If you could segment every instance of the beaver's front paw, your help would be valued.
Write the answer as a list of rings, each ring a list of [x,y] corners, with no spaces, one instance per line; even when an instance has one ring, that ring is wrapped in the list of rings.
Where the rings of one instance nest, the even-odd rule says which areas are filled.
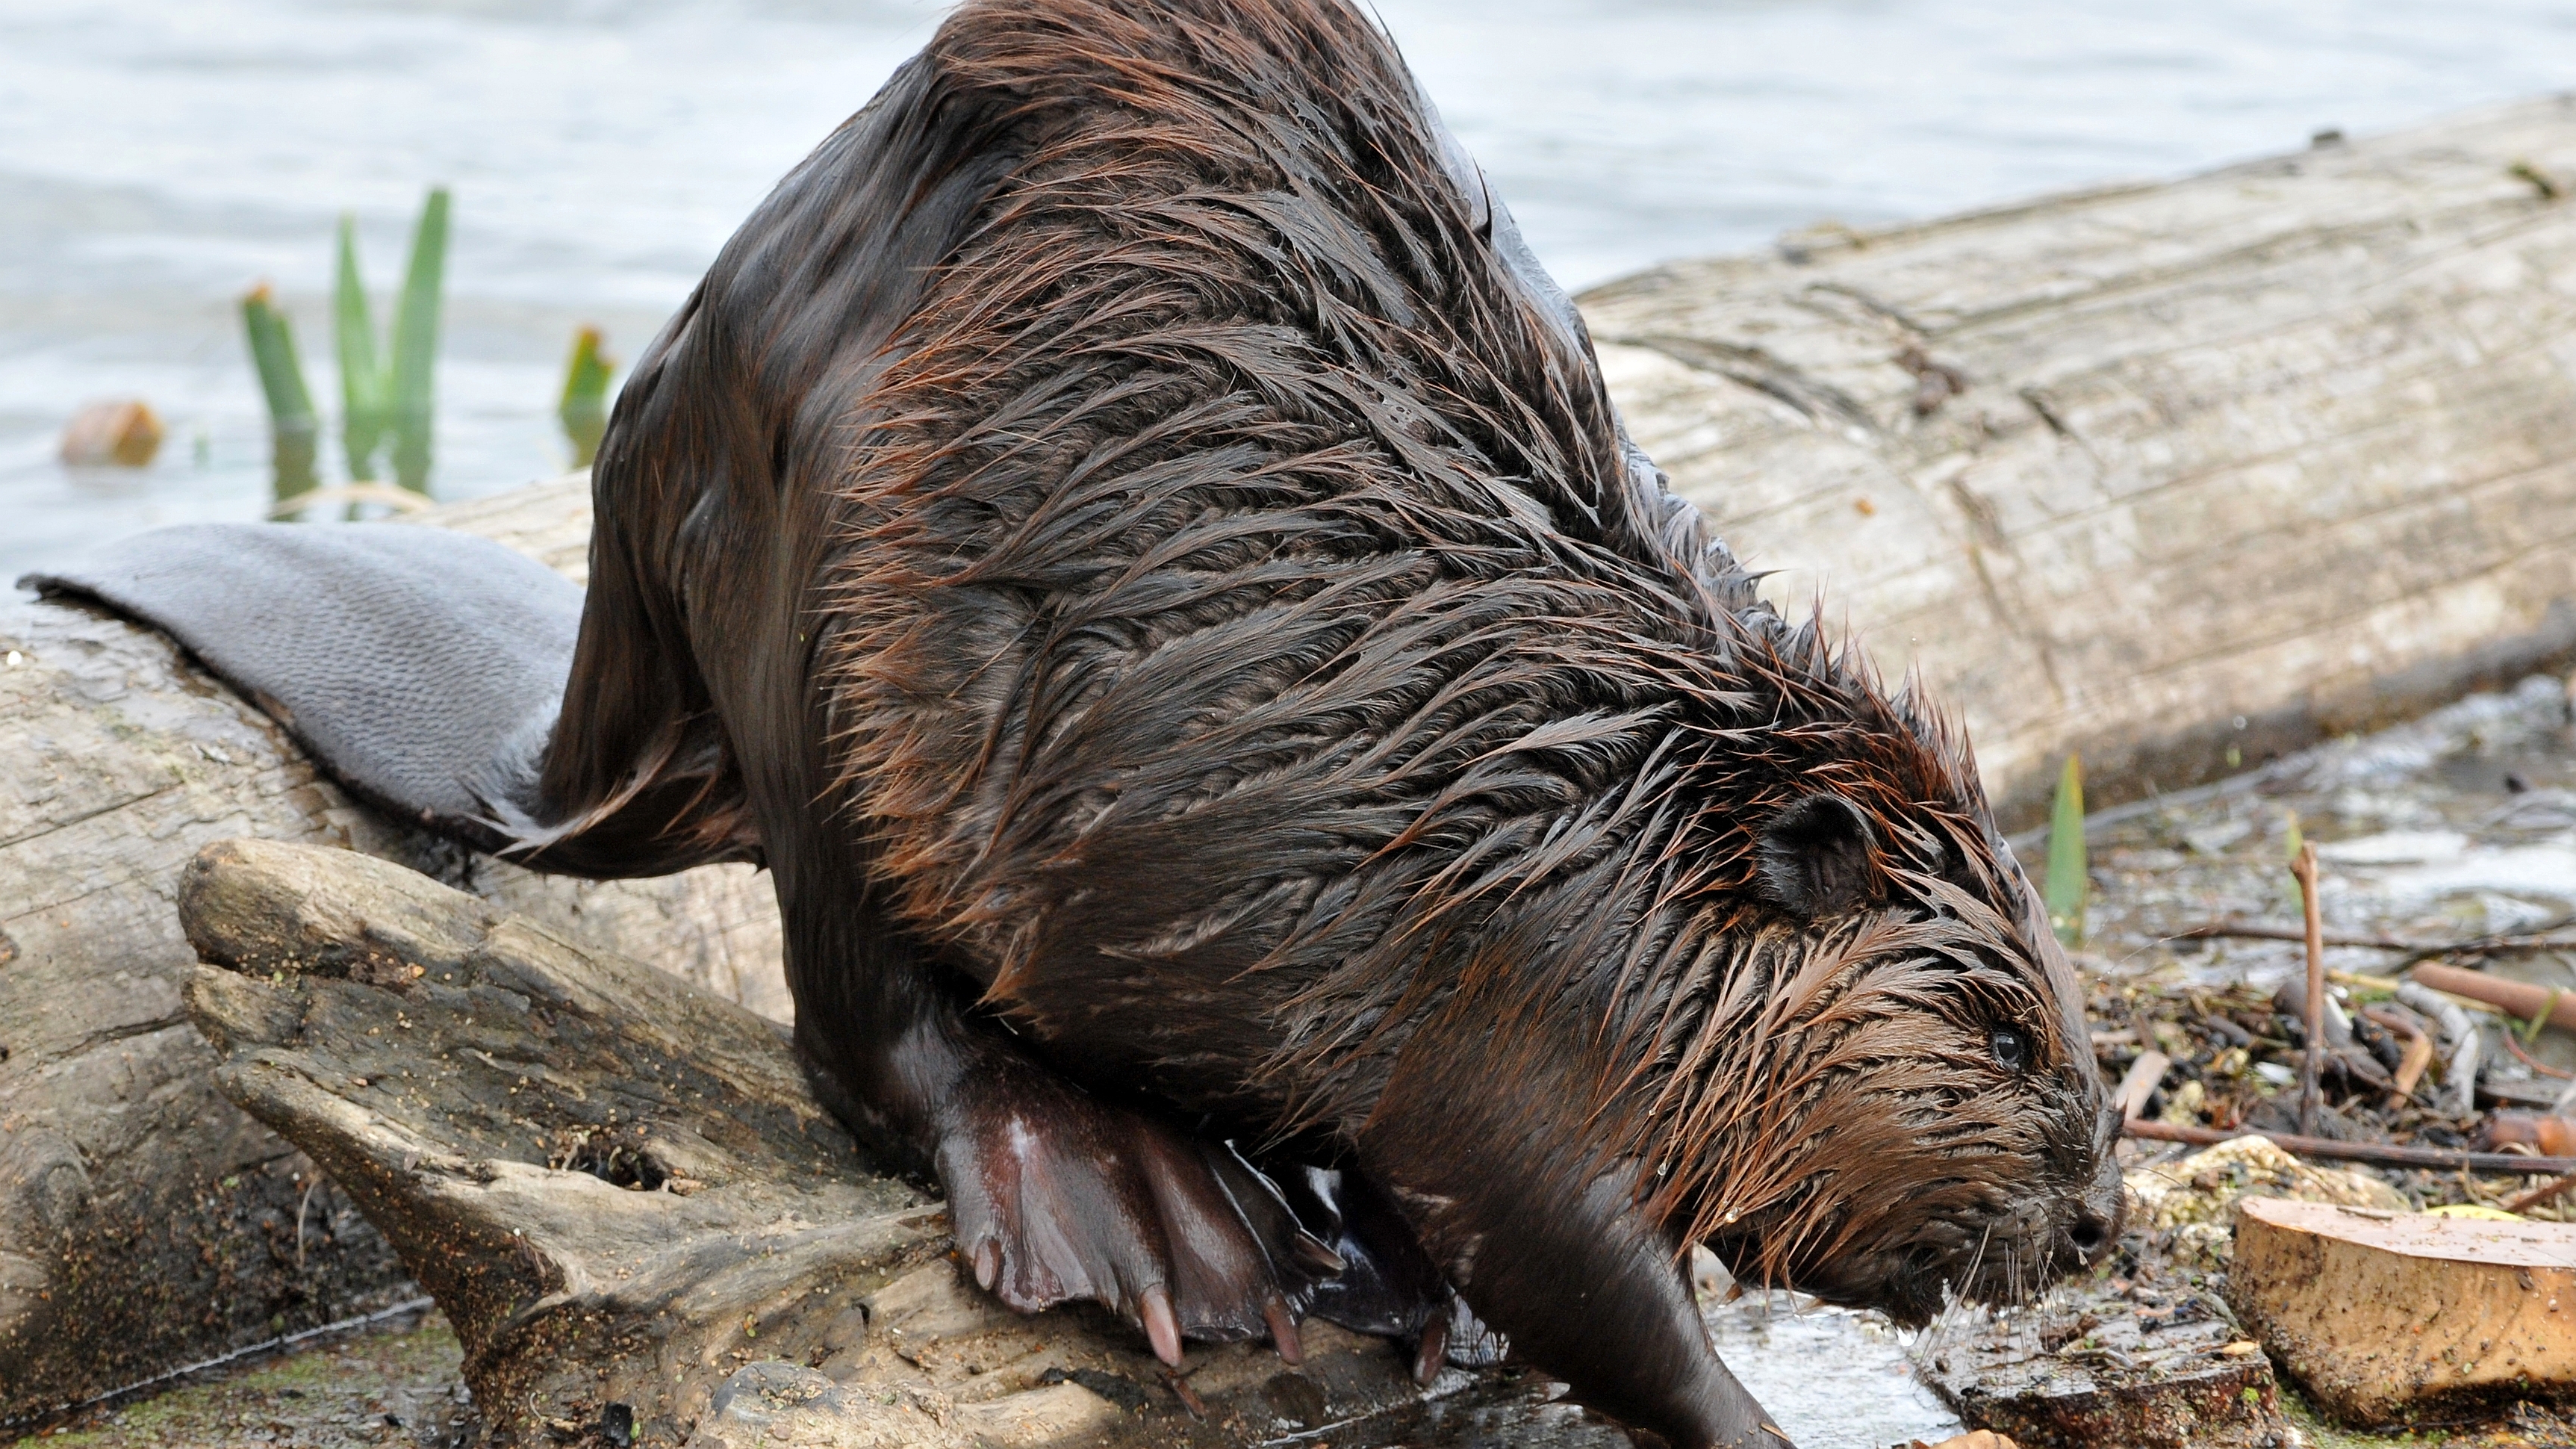
[[[1091,1299],[1141,1323],[1158,1358],[1177,1366],[1183,1337],[1223,1342],[1267,1335],[1291,1364],[1301,1359],[1296,1322],[1316,1283],[1342,1270],[1338,1255],[1300,1227],[1275,1187],[1224,1144],[1204,1142],[1157,1119],[1099,1101],[1063,1083],[1024,1081],[955,1110],[937,1149],[937,1168],[948,1194],[956,1242],[981,1284],[1017,1311],[1034,1312],[1070,1300]]]

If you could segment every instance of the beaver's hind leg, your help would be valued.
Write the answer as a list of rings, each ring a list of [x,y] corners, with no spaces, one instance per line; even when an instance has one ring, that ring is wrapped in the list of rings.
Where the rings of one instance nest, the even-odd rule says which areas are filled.
[[[835,1113],[891,1158],[940,1182],[948,1197],[956,1246],[982,1285],[1022,1313],[1089,1299],[1141,1323],[1158,1357],[1177,1364],[1183,1336],[1220,1342],[1268,1336],[1292,1363],[1301,1357],[1296,1324],[1318,1282],[1343,1270],[1339,1256],[1302,1228],[1275,1186],[1232,1151],[1142,1107],[1104,1099],[1033,1059],[1010,1033],[962,1005],[958,981],[875,909],[854,862],[833,865],[834,843],[816,838],[775,854],[799,1006],[797,1042],[817,1089]]]
[[[1181,1335],[1226,1341],[1268,1335],[1285,1360],[1302,1361],[1296,1320],[1318,1276],[1340,1271],[1340,1259],[1298,1225],[1273,1186],[1225,1146],[1187,1133],[1173,1124],[1091,1097],[1058,1076],[998,1061],[982,1085],[950,1095],[937,1168],[949,1195],[957,1242],[980,1283],[1017,1310],[1034,1311],[1059,1302],[1091,1298],[1140,1321],[1158,1358],[1178,1364]]]

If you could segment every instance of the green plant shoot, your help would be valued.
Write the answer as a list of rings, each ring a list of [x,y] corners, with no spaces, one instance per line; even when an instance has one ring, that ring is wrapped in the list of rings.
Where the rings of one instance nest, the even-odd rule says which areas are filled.
[[[441,186],[430,191],[414,233],[404,285],[393,324],[389,387],[395,434],[393,461],[397,483],[422,495],[428,492],[434,395],[434,370],[442,303],[444,267],[449,229],[450,193]]]
[[[289,318],[276,306],[271,289],[263,283],[244,296],[241,303],[247,342],[268,408],[272,429],[275,500],[282,503],[318,486],[314,469],[319,423],[299,362]]]
[[[2082,942],[2089,889],[2082,774],[2079,755],[2069,754],[2058,784],[2051,816],[2043,897],[2053,930],[2063,944],[2073,949]]]
[[[431,189],[415,228],[402,292],[397,299],[389,345],[381,351],[358,260],[354,218],[344,215],[340,223],[334,299],[334,322],[344,410],[342,437],[351,480],[370,481],[379,477],[377,458],[390,441],[395,480],[414,493],[428,493],[434,406],[434,368],[443,299],[443,274],[449,228],[450,193],[444,188]]]
[[[374,323],[363,286],[356,250],[354,217],[344,214],[339,225],[334,300],[335,344],[342,385],[343,415],[342,440],[349,478],[356,482],[376,479],[375,455],[380,451],[392,427],[388,379],[378,360]]]
[[[616,364],[600,352],[601,332],[595,327],[582,327],[577,334],[558,410],[559,421],[573,449],[573,467],[586,469],[593,462],[607,422],[608,387]]]

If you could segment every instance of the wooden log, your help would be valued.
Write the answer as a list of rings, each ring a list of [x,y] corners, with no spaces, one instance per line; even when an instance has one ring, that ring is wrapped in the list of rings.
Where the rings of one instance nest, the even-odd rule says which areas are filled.
[[[2382,1425],[2425,1410],[2492,1401],[2576,1396],[2576,1225],[2387,1213],[2283,1200],[2248,1199],[2240,1204],[2228,1288],[2230,1306],[2325,1411],[2354,1424]]]
[[[470,1388],[496,1445],[547,1445],[591,1434],[645,1444],[1226,1444],[1365,1419],[1421,1400],[1396,1347],[1309,1323],[1304,1366],[1292,1370],[1261,1344],[1191,1349],[1185,1391],[1171,1386],[1137,1332],[1086,1310],[1018,1317],[975,1289],[952,1260],[940,1204],[871,1170],[817,1101],[775,1025],[667,973],[594,949],[387,861],[304,845],[240,839],[206,846],[186,871],[179,902],[189,938],[206,960],[187,986],[191,1016],[222,1055],[215,1079],[230,1099],[304,1149],[362,1207],[456,1326]]]
[[[172,901],[179,869],[203,842],[242,835],[329,843],[402,860],[590,942],[636,954],[775,1016],[787,1011],[769,883],[746,867],[721,867],[659,882],[584,883],[536,876],[390,825],[319,778],[271,722],[215,684],[161,637],[77,606],[0,599],[0,1426],[218,1353],[344,1317],[411,1292],[391,1254],[349,1201],[297,1151],[223,1101],[207,1075],[215,1057],[184,1017],[179,988],[193,960]],[[578,557],[587,539],[587,506],[568,506],[575,480],[460,512],[508,540]]]
[[[1927,1333],[1911,1355],[1924,1382],[1968,1424],[2002,1433],[2028,1449],[2268,1449],[2287,1440],[2272,1365],[2222,1317],[2209,1313],[2195,1294],[2147,1311],[2098,1280],[2062,1291],[2040,1305],[1980,1321],[1967,1317]]]
[[[2018,822],[2038,822],[2064,752],[2081,749],[2096,805],[2195,783],[2323,736],[2358,729],[2570,657],[2576,627],[2576,200],[2532,177],[2576,176],[2576,101],[2556,97],[2161,185],[2125,185],[1868,233],[1827,226],[1786,238],[1771,256],[1681,262],[1601,287],[1580,300],[1630,428],[1751,567],[1782,571],[1765,587],[1799,612],[1818,591],[1891,672],[1913,664],[1967,724],[1989,786]]]

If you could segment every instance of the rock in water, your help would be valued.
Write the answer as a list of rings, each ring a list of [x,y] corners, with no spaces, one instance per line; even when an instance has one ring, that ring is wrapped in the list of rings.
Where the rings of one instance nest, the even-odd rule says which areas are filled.
[[[163,425],[148,404],[139,399],[115,399],[86,403],[67,425],[60,444],[59,456],[67,466],[90,468],[104,467],[143,468],[152,462],[164,437]]]

